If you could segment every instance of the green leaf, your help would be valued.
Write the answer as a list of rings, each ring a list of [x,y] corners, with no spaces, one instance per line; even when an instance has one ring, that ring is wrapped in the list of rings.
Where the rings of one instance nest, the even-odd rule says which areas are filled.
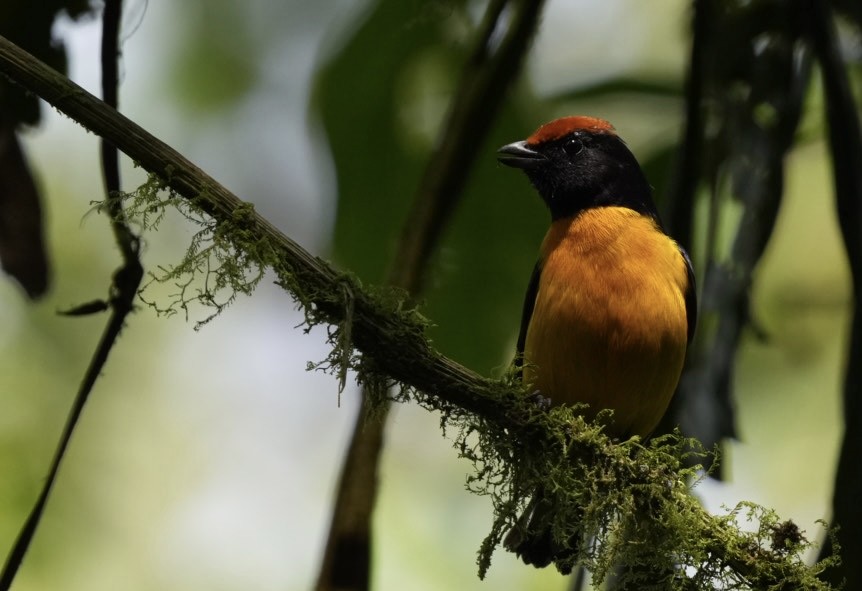
[[[336,164],[339,195],[334,244],[336,260],[366,281],[383,282],[405,218],[442,123],[451,93],[467,51],[472,25],[457,3],[449,3],[450,10],[428,9],[427,4],[397,0],[382,0],[319,75],[315,98]],[[436,324],[431,333],[436,345],[445,353],[484,373],[504,365],[513,352],[523,296],[548,219],[544,207],[521,174],[497,164],[494,152],[499,145],[526,137],[546,117],[528,98],[520,98],[504,113],[492,137],[482,150],[460,206],[429,272],[424,311]]]

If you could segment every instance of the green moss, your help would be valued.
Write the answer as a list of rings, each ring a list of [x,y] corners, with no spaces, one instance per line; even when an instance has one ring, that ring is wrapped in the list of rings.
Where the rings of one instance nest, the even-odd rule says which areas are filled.
[[[485,574],[506,531],[515,525],[531,494],[541,487],[554,510],[540,513],[547,521],[533,525],[549,527],[558,550],[556,568],[566,573],[579,563],[590,571],[597,586],[613,577],[613,588],[646,590],[699,589],[828,589],[816,576],[836,559],[831,559],[809,568],[802,557],[812,545],[791,522],[781,522],[773,511],[745,502],[723,517],[708,517],[690,491],[701,480],[700,466],[688,467],[685,460],[706,455],[696,441],[673,434],[642,443],[637,438],[621,443],[610,441],[597,423],[588,423],[572,408],[555,408],[545,415],[535,413],[519,433],[475,418],[459,417],[460,431],[455,444],[461,455],[473,463],[475,472],[467,479],[468,490],[491,498],[495,515],[491,531],[481,546],[477,560],[480,578]],[[740,515],[755,524],[754,532],[740,532],[737,521]]]
[[[195,315],[193,309],[203,310],[204,319],[194,321],[196,330],[213,320],[241,295],[249,296],[259,284],[268,268],[274,271],[277,283],[293,296],[304,313],[304,327],[306,331],[319,324],[326,324],[331,351],[325,360],[309,364],[309,369],[332,373],[339,380],[339,393],[344,389],[349,371],[355,371],[359,382],[371,386],[376,395],[369,397],[374,406],[388,402],[390,390],[395,386],[406,398],[411,388],[395,382],[376,369],[372,358],[359,354],[353,343],[353,326],[357,293],[377,309],[399,318],[397,328],[405,338],[422,340],[429,323],[408,300],[406,292],[395,288],[368,289],[351,273],[337,273],[327,279],[309,274],[301,275],[273,240],[262,235],[256,225],[253,204],[246,203],[230,212],[229,218],[217,220],[206,212],[212,201],[204,193],[192,201],[180,197],[159,177],[151,175],[147,182],[124,197],[126,215],[137,222],[144,230],[156,231],[169,210],[176,210],[197,228],[184,255],[178,263],[149,272],[149,281],[141,288],[140,298],[159,315],[183,314],[187,320]],[[167,298],[151,299],[146,295],[153,284],[173,285],[174,289]]]
[[[808,568],[801,558],[811,545],[791,522],[781,520],[770,510],[744,502],[724,516],[708,516],[690,493],[702,476],[698,467],[686,467],[707,454],[695,441],[673,434],[643,442],[636,438],[623,442],[612,442],[603,431],[606,415],[587,423],[575,407],[541,408],[523,392],[513,371],[486,391],[505,422],[470,412],[451,402],[392,378],[382,367],[383,360],[391,360],[393,343],[406,346],[400,355],[442,360],[424,336],[429,322],[399,289],[366,289],[355,276],[326,268],[313,272],[289,259],[282,247],[259,231],[252,204],[242,205],[218,222],[206,213],[206,194],[191,202],[180,198],[154,177],[132,194],[125,196],[128,215],[147,229],[156,229],[169,208],[177,209],[198,229],[180,262],[150,275],[150,283],[170,283],[177,289],[163,302],[144,300],[159,314],[189,313],[192,306],[201,306],[208,315],[196,324],[196,329],[215,318],[241,294],[250,296],[268,268],[274,269],[278,284],[291,293],[305,314],[305,328],[326,324],[331,351],[326,359],[308,368],[334,373],[342,390],[351,370],[368,390],[368,414],[372,417],[392,401],[413,402],[440,414],[444,434],[453,434],[456,451],[474,466],[465,486],[470,492],[490,498],[494,513],[491,528],[478,552],[479,577],[486,575],[494,553],[540,486],[552,510],[543,512],[539,526],[549,529],[557,549],[555,564],[564,573],[579,564],[590,570],[595,584],[611,580],[617,589],[829,589],[816,575],[838,560],[833,558]],[[366,333],[364,342],[356,344],[354,327],[363,314],[392,319],[385,327],[375,326],[380,343]],[[739,518],[755,523],[752,532],[739,531]]]

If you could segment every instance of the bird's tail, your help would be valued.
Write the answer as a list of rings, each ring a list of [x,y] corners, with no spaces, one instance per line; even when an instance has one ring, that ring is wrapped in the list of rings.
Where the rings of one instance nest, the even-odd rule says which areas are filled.
[[[574,564],[574,560],[578,552],[580,542],[578,538],[569,539],[565,545],[554,538],[551,526],[554,509],[552,500],[543,488],[539,488],[532,497],[526,509],[504,539],[504,547],[518,556],[527,564],[531,564],[538,568],[543,568],[554,562],[562,574],[569,574]]]

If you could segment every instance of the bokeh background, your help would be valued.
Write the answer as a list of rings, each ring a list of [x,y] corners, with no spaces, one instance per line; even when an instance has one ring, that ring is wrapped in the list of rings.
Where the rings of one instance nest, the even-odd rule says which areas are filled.
[[[251,298],[241,299],[215,321],[195,332],[193,324],[207,315],[161,319],[143,306],[130,321],[90,401],[16,590],[308,589],[315,578],[341,458],[358,405],[355,387],[338,396],[335,378],[305,368],[326,356],[323,332],[297,330],[302,317],[289,297],[267,282]],[[444,2],[389,2],[385,11],[370,0],[247,0],[127,0],[124,19],[121,111],[205,169],[304,246],[373,283],[381,282],[398,232],[443,117],[481,2],[469,3],[466,14]],[[514,348],[521,300],[548,215],[523,178],[494,162],[495,147],[522,138],[554,115],[582,113],[611,119],[660,188],[666,181],[668,151],[680,134],[682,79],[688,54],[689,3],[679,0],[550,0],[525,70],[487,144],[433,267],[424,311],[436,324],[431,335],[442,351],[485,375],[500,375]],[[712,511],[747,499],[773,508],[817,536],[816,519],[827,518],[840,425],[839,395],[850,297],[848,274],[835,219],[817,89],[808,102],[799,141],[788,162],[787,190],[774,238],[756,275],[753,308],[770,339],[743,338],[735,384],[741,440],[726,447],[726,482],[704,481],[695,491]],[[119,259],[105,219],[91,209],[102,193],[96,138],[47,107],[42,126],[23,137],[44,195],[55,283],[46,299],[30,305],[11,281],[0,281],[0,548],[9,548],[37,493],[75,390],[106,319],[58,317],[57,310],[104,296]],[[375,589],[565,589],[566,581],[550,568],[539,572],[498,551],[486,582],[476,579],[475,554],[492,521],[489,501],[468,495],[463,486],[469,468],[440,434],[437,417],[410,405],[395,409],[387,434],[374,560]],[[98,95],[100,23],[59,21],[55,33],[68,44],[71,78]],[[150,268],[178,261],[194,229],[176,217],[145,237],[144,263]],[[622,80],[649,81],[654,92],[595,93],[596,85]],[[127,160],[123,185],[132,191],[145,177]],[[171,291],[168,286],[152,289],[152,298]]]

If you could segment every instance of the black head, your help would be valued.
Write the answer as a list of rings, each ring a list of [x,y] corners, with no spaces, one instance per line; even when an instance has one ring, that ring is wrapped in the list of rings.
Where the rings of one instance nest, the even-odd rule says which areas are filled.
[[[651,189],[634,156],[608,122],[597,118],[577,116],[558,119],[542,126],[525,141],[509,144],[499,149],[498,158],[501,163],[523,170],[548,206],[554,220],[569,217],[587,208],[613,205],[627,207],[657,219],[657,212],[651,196]]]

